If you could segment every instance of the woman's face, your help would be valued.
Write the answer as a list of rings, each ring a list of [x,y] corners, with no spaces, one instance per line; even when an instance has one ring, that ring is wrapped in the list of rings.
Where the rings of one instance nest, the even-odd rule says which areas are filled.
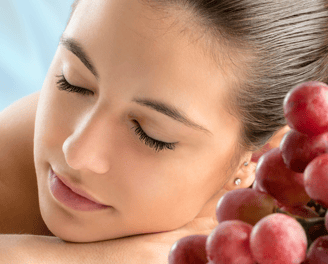
[[[138,234],[173,230],[186,224],[202,213],[228,180],[226,173],[236,140],[239,123],[223,109],[223,96],[229,92],[228,77],[206,58],[197,42],[191,43],[188,34],[180,34],[181,24],[174,21],[180,17],[162,18],[136,0],[87,1],[82,0],[64,33],[42,87],[36,118],[34,150],[41,213],[46,224],[53,234],[67,241],[80,242],[92,242]],[[50,169],[103,204],[111,206],[101,210],[85,211],[72,209],[56,199],[51,192]],[[158,152],[135,132],[137,123],[148,136],[159,141],[176,144],[175,149],[164,149]],[[58,90],[60,75],[64,76],[69,84],[92,91],[86,94]],[[87,58],[72,45],[72,40],[82,48]],[[194,126],[182,121],[188,119],[193,122]],[[165,104],[177,110],[166,110]],[[148,100],[159,104],[152,104]]]

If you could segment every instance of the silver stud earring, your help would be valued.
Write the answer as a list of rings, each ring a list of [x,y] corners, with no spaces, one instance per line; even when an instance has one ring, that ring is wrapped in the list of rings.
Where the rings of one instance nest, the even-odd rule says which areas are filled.
[[[237,185],[240,185],[241,183],[241,179],[240,178],[236,178],[234,182],[236,186]],[[244,166],[248,166],[248,164],[250,163],[246,162],[245,161]]]
[[[241,179],[240,178],[236,178],[234,182],[236,186],[237,185],[240,185],[241,181]]]

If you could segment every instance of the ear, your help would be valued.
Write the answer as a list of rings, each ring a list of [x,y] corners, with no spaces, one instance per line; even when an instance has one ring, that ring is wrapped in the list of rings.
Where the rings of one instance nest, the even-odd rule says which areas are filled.
[[[266,152],[274,148],[279,147],[281,141],[283,137],[291,128],[287,125],[277,131],[263,148],[253,153],[249,153],[245,156],[240,165],[236,173],[229,180],[225,185],[224,188],[228,191],[240,188],[247,188],[251,186],[255,179],[255,174],[257,163],[260,157]],[[241,179],[241,183],[238,185],[235,184],[235,180],[238,178]],[[244,165],[245,162],[249,162],[247,166]]]
[[[279,147],[281,141],[284,135],[290,130],[292,129],[287,125],[283,127],[276,132],[270,140],[269,143],[272,149],[273,148]]]
[[[257,164],[253,162],[250,162],[250,160],[252,153],[250,153],[246,156],[249,158],[243,159],[243,161],[239,166],[238,170],[237,171],[229,180],[224,186],[223,188],[228,191],[241,188],[247,188],[252,185],[255,179],[255,172],[256,166]],[[235,181],[238,177],[241,181],[242,182],[238,185],[235,184]],[[249,162],[247,166],[244,166],[245,162]]]
[[[266,145],[265,145],[259,150],[253,153],[251,160],[252,163],[257,163],[259,159],[263,154],[272,149],[275,148],[279,147],[281,141],[284,136],[290,129],[291,128],[287,125],[277,131],[276,132],[271,138]]]

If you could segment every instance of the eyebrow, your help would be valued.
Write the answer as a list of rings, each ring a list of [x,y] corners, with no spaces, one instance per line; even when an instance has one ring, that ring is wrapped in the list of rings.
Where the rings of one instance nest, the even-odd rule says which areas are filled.
[[[131,101],[138,103],[140,105],[148,107],[170,117],[179,122],[184,124],[185,125],[194,129],[202,131],[213,135],[209,130],[200,125],[199,125],[187,117],[187,116],[183,111],[179,110],[174,106],[170,105],[166,103],[157,101],[158,100],[148,99],[135,98]]]
[[[59,44],[64,46],[66,49],[70,51],[77,56],[84,65],[89,69],[92,74],[96,77],[97,81],[101,80],[100,79],[99,75],[93,63],[89,57],[86,53],[84,49],[80,43],[76,40],[72,38],[68,37],[67,37],[63,34],[61,35]]]
[[[202,131],[208,134],[214,135],[209,130],[202,126],[197,124],[189,118],[187,116],[183,111],[179,110],[174,106],[166,103],[151,99],[138,98],[134,98],[132,101],[139,104],[139,105],[147,107],[152,109],[165,115],[170,117],[175,120],[183,124],[196,130]],[[74,38],[68,37],[63,34],[60,38],[60,44],[77,56],[80,60],[90,71],[96,78],[98,82],[100,79],[99,75],[92,61],[86,53],[84,49],[80,43],[76,40]]]

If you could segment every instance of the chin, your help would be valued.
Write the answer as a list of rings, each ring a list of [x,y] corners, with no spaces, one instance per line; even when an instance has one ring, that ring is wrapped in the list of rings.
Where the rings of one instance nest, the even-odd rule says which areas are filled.
[[[46,215],[42,216],[46,225],[53,235],[67,242],[80,243],[87,243],[104,241],[109,240],[126,237],[128,236],[137,235],[127,231],[128,230],[120,230],[119,228],[115,228],[112,230],[106,230],[106,228],[94,228],[95,225],[90,224],[86,224],[83,220],[80,220],[66,211],[63,210],[62,212],[50,215]],[[49,209],[50,212],[54,212]]]

